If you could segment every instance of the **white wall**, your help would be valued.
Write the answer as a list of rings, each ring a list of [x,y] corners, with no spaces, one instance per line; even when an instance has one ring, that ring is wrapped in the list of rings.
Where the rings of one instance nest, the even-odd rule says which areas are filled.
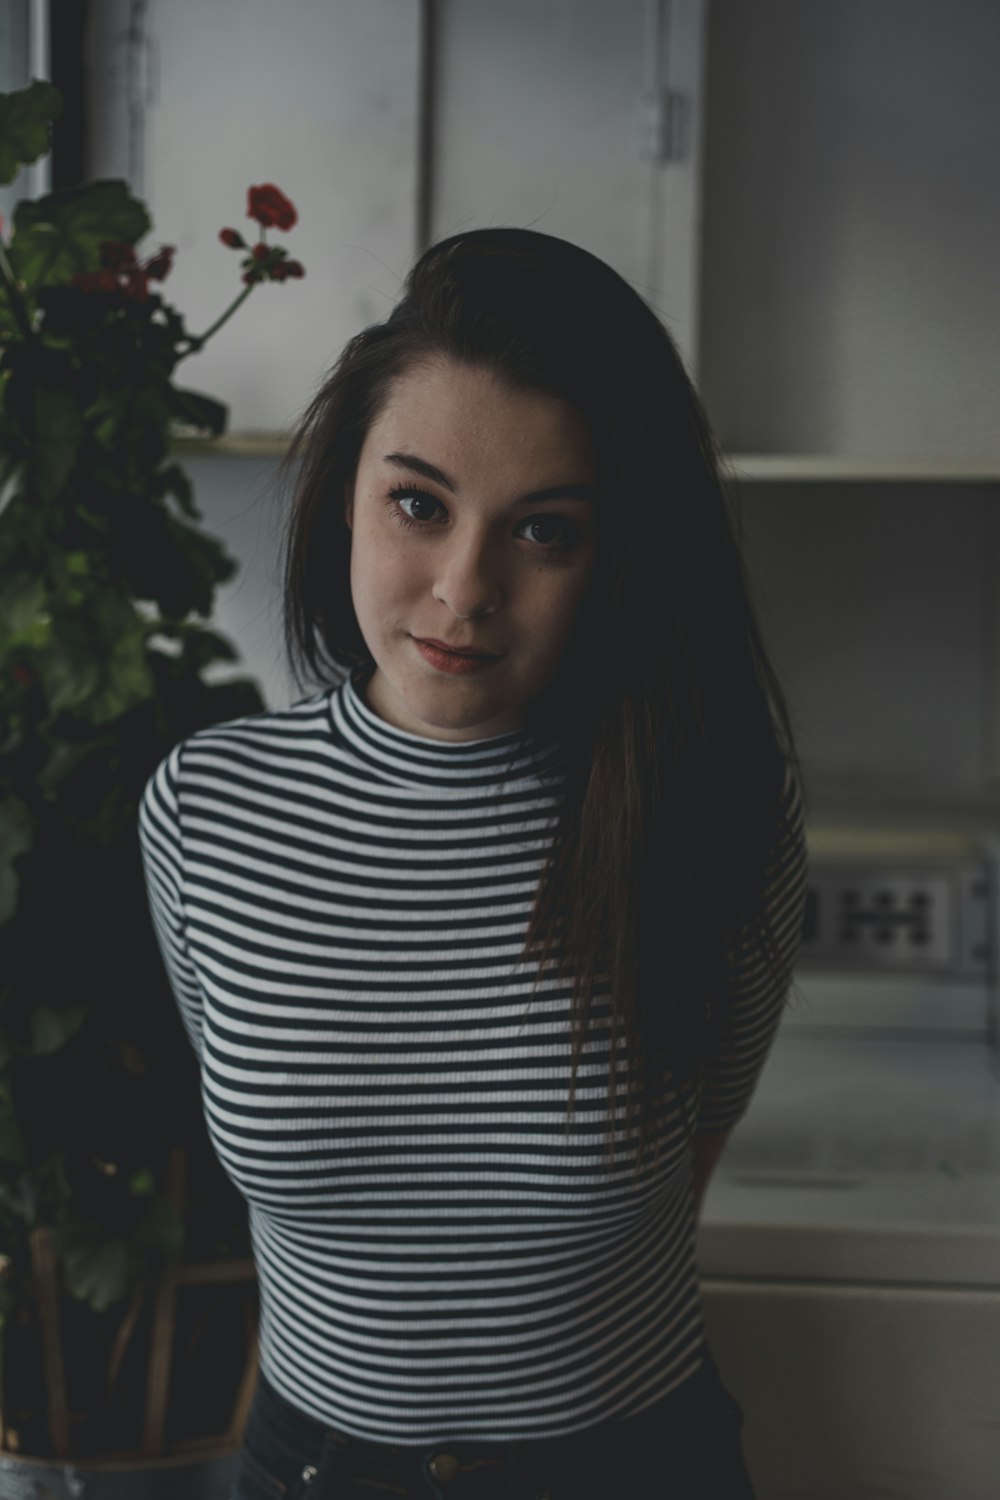
[[[282,512],[275,482],[279,459],[225,455],[194,457],[184,453],[177,458],[193,482],[195,500],[205,519],[199,524],[221,540],[240,565],[233,579],[217,591],[213,628],[220,630],[241,653],[239,664],[215,664],[205,673],[209,681],[224,681],[236,676],[253,676],[268,706],[275,707],[289,703],[311,690],[297,691],[285,663],[282,638],[280,556]]]

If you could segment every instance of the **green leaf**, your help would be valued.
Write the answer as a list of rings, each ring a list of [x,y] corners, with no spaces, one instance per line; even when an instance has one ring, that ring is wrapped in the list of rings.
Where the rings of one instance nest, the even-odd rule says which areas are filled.
[[[30,1013],[31,1035],[31,1051],[33,1055],[46,1055],[59,1050],[80,1028],[88,1013],[87,1005],[77,1005],[56,1009],[43,1003],[34,1007]]]
[[[45,643],[51,622],[46,610],[48,600],[44,584],[32,575],[21,573],[0,581],[0,645],[6,649],[23,644],[36,645]]]
[[[218,539],[180,520],[164,508],[152,512],[148,518],[145,554],[137,559],[134,571],[136,597],[155,601],[162,616],[171,620],[183,620],[193,611],[206,618],[211,616],[215,586],[233,576],[239,565]]]
[[[81,503],[76,505],[76,516],[83,521],[94,530],[105,535],[112,530],[112,522],[110,517],[96,513]]]
[[[110,587],[90,597],[87,607],[62,616],[55,623],[48,646],[38,663],[52,718],[63,712],[82,714],[96,725],[112,720],[153,696],[155,685],[146,653],[146,624],[129,598]]]
[[[202,514],[193,500],[193,486],[185,471],[177,464],[171,464],[156,476],[154,491],[156,498],[169,493],[174,495],[182,512],[191,519],[198,520],[202,519]]]
[[[7,1217],[15,1217],[30,1225],[34,1222],[34,1205],[30,1189],[24,1189],[26,1173],[16,1177],[11,1172],[0,1172],[0,1203]]]
[[[183,644],[181,658],[184,665],[191,670],[200,674],[212,661],[239,661],[239,654],[228,640],[217,633],[194,624],[185,624],[182,628]]]
[[[70,713],[82,708],[99,689],[101,676],[100,666],[93,657],[89,645],[72,634],[53,630],[49,643],[38,664],[45,693],[53,717],[64,712]]]
[[[84,420],[98,441],[111,452],[119,445],[121,431],[127,422],[133,397],[132,388],[126,385],[104,394],[89,405],[84,414]]]
[[[133,245],[151,228],[152,222],[144,204],[131,196],[126,181],[110,178],[55,192],[34,201],[24,200],[17,205],[14,215],[14,233],[8,253],[18,279],[26,282],[31,296],[43,286],[67,283],[76,273],[99,268],[101,241],[120,241]]]
[[[147,657],[145,621],[129,599],[108,589],[97,596],[94,602],[95,624],[104,639],[104,675],[100,690],[94,696],[89,708],[91,721],[98,724],[113,720],[154,695],[155,684]]]
[[[182,424],[192,426],[199,430],[207,430],[216,436],[225,432],[229,408],[216,400],[198,392],[169,387],[166,393],[170,413]]]
[[[15,1116],[9,1080],[5,1078],[0,1078],[0,1159],[19,1165],[24,1165],[26,1156],[23,1138]]]
[[[90,705],[89,717],[94,724],[109,723],[155,695],[155,682],[143,648],[141,655],[129,646],[117,650],[109,666],[105,684],[94,696]]]
[[[138,462],[146,464],[152,461],[158,464],[168,447],[167,431],[169,420],[169,409],[161,391],[146,384],[136,391],[128,426],[123,435]]]
[[[139,1245],[150,1250],[167,1262],[177,1261],[183,1253],[185,1240],[184,1225],[166,1197],[161,1193],[151,1198],[148,1212],[137,1227],[136,1238]]]
[[[149,1168],[145,1167],[140,1169],[132,1175],[128,1183],[129,1191],[137,1196],[150,1196],[156,1191],[155,1176]]]
[[[48,759],[35,776],[36,785],[43,792],[54,793],[60,784],[72,774],[82,762],[95,753],[94,743],[90,741],[80,744],[63,741],[56,745]]]
[[[132,1258],[128,1242],[119,1238],[110,1238],[97,1243],[86,1239],[67,1245],[65,1234],[60,1245],[62,1263],[66,1286],[73,1296],[88,1303],[96,1311],[102,1311],[125,1297],[132,1288]]]
[[[50,376],[45,383],[37,383],[34,394],[36,437],[34,459],[34,478],[40,498],[48,500],[56,496],[63,487],[71,472],[79,450],[84,428],[83,418],[76,394],[69,383]]]
[[[20,798],[10,797],[0,803],[0,924],[9,921],[16,911],[20,877],[14,867],[17,857],[34,847],[33,826],[27,805]]]
[[[26,1153],[22,1134],[13,1115],[0,1115],[0,1160],[6,1161],[16,1165],[23,1166],[26,1161]]]
[[[34,79],[26,88],[0,95],[0,185],[11,182],[22,165],[33,163],[51,149],[50,123],[60,117],[64,108],[62,96],[56,88],[46,81]]]
[[[27,464],[22,457],[7,453],[0,462],[0,516],[2,516],[8,505],[22,487]]]

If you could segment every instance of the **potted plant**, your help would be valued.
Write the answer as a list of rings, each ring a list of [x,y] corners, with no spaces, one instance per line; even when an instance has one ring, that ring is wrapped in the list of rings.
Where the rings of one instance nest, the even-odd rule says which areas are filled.
[[[135,1494],[148,1494],[148,1465],[159,1465],[156,1492],[224,1496],[256,1370],[256,1293],[244,1204],[222,1173],[206,1137],[196,1067],[156,948],[142,877],[137,828],[138,796],[159,758],[194,729],[266,707],[250,679],[209,684],[202,675],[211,664],[239,659],[230,642],[207,626],[216,588],[238,565],[200,525],[191,485],[169,448],[178,435],[222,433],[228,413],[218,400],[172,383],[178,364],[203,346],[259,283],[302,276],[302,266],[263,238],[267,227],[292,228],[296,210],[273,184],[249,188],[248,211],[261,235],[251,246],[232,228],[219,232],[224,245],[242,251],[242,291],[207,333],[195,337],[156,289],[172,267],[172,246],[139,262],[134,247],[152,226],[146,209],[121,180],[103,180],[17,204],[8,238],[0,225],[0,1496],[45,1475],[45,1494],[78,1494],[99,1495],[102,1474],[135,1470]],[[0,182],[47,152],[62,98],[50,84],[36,81],[0,98]]]

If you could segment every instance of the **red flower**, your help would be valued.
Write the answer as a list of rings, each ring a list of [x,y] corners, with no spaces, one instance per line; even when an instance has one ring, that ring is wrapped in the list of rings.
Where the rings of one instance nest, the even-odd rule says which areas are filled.
[[[243,238],[236,230],[229,228],[223,228],[219,233],[219,239],[226,245],[231,248],[242,248],[246,245]]]
[[[282,281],[289,277],[298,278],[304,276],[304,269],[298,261],[290,260],[276,264],[271,271],[271,280]]]
[[[85,291],[116,291],[119,287],[118,275],[110,269],[78,273],[72,277],[72,284]]]
[[[143,268],[143,273],[146,278],[157,279],[164,279],[171,269],[176,247],[172,246],[163,246],[158,254],[146,262]]]
[[[102,241],[99,246],[101,266],[114,271],[124,270],[135,266],[136,261],[133,247],[125,242]]]
[[[269,247],[265,244],[261,242],[253,246],[252,253],[254,259],[259,261],[265,259],[270,253]]]
[[[258,185],[248,188],[248,200],[247,215],[265,227],[276,227],[282,231],[291,229],[297,221],[297,211],[285,195],[273,184]]]
[[[13,675],[15,680],[19,685],[24,686],[30,685],[35,681],[35,677],[31,670],[20,664],[13,665]]]
[[[145,302],[148,298],[148,284],[145,274],[137,273],[131,277],[122,289],[125,295],[139,302]]]

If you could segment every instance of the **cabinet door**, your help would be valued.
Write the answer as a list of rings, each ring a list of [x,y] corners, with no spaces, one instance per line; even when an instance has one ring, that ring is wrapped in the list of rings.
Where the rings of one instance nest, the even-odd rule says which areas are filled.
[[[723,1281],[704,1278],[702,1288],[708,1338],[725,1383],[745,1410],[744,1449],[759,1500],[851,1500],[883,1495],[912,1500],[996,1500],[1000,1470],[1000,1424],[996,1405],[1000,1386],[1000,1288],[976,1290]]]
[[[950,5],[928,0],[712,0],[707,50],[702,349],[702,390],[723,446],[731,451],[814,453],[902,463],[1000,461],[996,330],[1000,321],[1000,195],[996,190],[1000,137],[1000,7],[993,2]]]
[[[697,288],[704,0],[626,0],[610,5],[607,0],[439,0],[432,46],[431,239],[489,225],[526,227],[571,240],[606,260],[637,288],[664,321],[692,369]]]

